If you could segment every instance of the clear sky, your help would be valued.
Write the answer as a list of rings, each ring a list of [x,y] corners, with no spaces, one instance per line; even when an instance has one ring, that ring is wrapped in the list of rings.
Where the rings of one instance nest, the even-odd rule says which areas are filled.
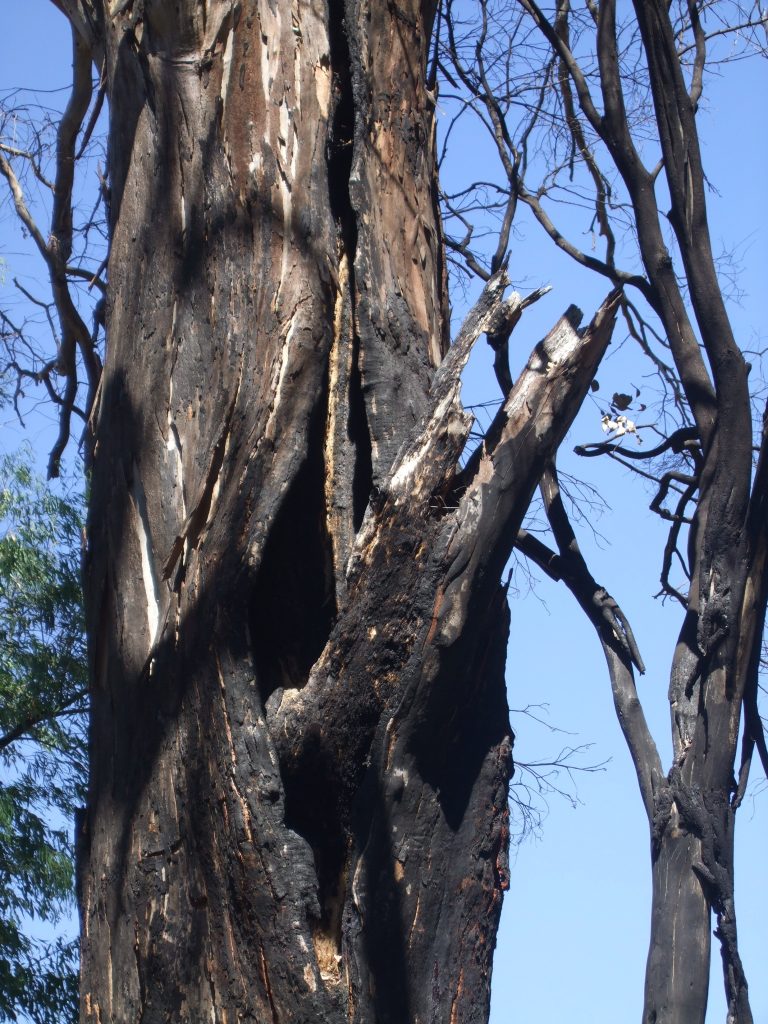
[[[650,901],[648,831],[631,764],[615,719],[606,669],[597,639],[568,593],[545,579],[530,594],[524,574],[515,573],[509,663],[510,706],[548,705],[548,720],[568,733],[553,734],[523,715],[512,716],[517,735],[515,754],[520,761],[541,761],[568,745],[593,744],[582,760],[585,765],[607,762],[603,771],[574,775],[577,805],[552,795],[540,835],[513,851],[511,889],[506,899],[494,971],[492,1023],[613,1024],[640,1020]],[[764,277],[768,259],[768,197],[764,184],[768,155],[764,102],[768,89],[768,62],[732,65],[722,80],[711,82],[707,109],[700,118],[708,176],[720,192],[709,197],[714,240],[741,253],[743,300],[731,309],[738,338],[768,335]],[[606,538],[598,543],[583,526],[579,536],[595,576],[616,596],[633,625],[648,670],[638,687],[665,763],[669,762],[668,671],[679,618],[675,609],[655,601],[664,525],[647,508],[651,495],[616,465],[596,467],[593,460],[588,472],[611,511],[589,519]],[[742,948],[756,1022],[768,1022],[768,976],[764,970],[768,913],[765,857],[768,835],[768,793],[754,785],[737,821],[737,907]],[[69,46],[63,20],[47,0],[4,1],[0,7],[0,90],[21,86],[50,89],[68,82]],[[527,314],[512,339],[521,359],[572,301],[590,315],[608,289],[579,271],[532,228],[515,243],[510,272],[531,286],[553,283],[553,293]],[[624,389],[645,372],[627,349],[611,353],[599,375],[602,394]],[[467,382],[467,402],[498,397],[486,352],[479,348]],[[0,252],[7,264],[0,302],[9,298],[11,276],[25,265],[4,217],[0,222]],[[598,404],[588,401],[565,446],[601,439]],[[715,963],[708,1022],[726,1019],[719,964]],[[2,423],[2,448],[15,448],[22,435],[7,416]],[[31,435],[43,447],[50,443],[46,422],[35,419]],[[472,145],[463,147],[462,160],[481,150]]]

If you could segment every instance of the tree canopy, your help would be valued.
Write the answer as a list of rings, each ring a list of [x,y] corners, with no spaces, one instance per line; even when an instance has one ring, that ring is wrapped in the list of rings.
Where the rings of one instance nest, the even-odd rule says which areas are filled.
[[[71,913],[73,902],[71,819],[83,800],[87,768],[85,751],[86,669],[79,562],[82,515],[80,499],[56,497],[29,469],[29,451],[16,457],[4,456],[0,469],[0,753],[3,778],[0,797],[0,1018],[14,1020],[19,1016],[43,1024],[75,1019],[78,956],[76,939],[40,939],[40,921],[55,924]]]

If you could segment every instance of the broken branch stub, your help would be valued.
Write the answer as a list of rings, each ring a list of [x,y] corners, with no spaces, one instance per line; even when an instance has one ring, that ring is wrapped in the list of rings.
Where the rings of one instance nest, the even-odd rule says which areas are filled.
[[[275,691],[267,705],[269,729],[284,762],[298,764],[309,735],[316,742],[311,723],[328,722],[333,738],[328,762],[335,774],[343,773],[344,750],[360,753],[369,747],[357,721],[345,718],[339,711],[349,693],[369,690],[372,730],[384,706],[397,704],[413,666],[422,666],[429,646],[449,647],[465,628],[470,601],[487,602],[498,589],[501,573],[543,469],[562,439],[582,401],[610,339],[619,302],[615,291],[606,300],[585,332],[578,333],[570,311],[536,347],[503,408],[506,423],[496,444],[482,454],[476,473],[454,509],[430,509],[428,497],[454,468],[468,431],[468,419],[459,402],[459,375],[474,338],[482,331],[483,317],[452,347],[434,382],[431,415],[398,457],[383,492],[370,505],[348,572],[348,597],[325,648],[301,690]],[[393,654],[392,638],[407,621],[409,628],[401,632],[412,639]],[[357,783],[364,768],[348,765]],[[375,625],[383,621],[389,624],[385,630]]]
[[[484,452],[474,477],[454,508],[430,507],[429,494],[454,468],[464,442],[467,417],[459,404],[458,375],[480,321],[454,346],[438,372],[431,396],[431,410],[417,435],[401,451],[382,492],[371,502],[348,574],[348,595],[325,647],[302,688],[275,690],[266,704],[267,727],[278,756],[288,806],[308,808],[296,826],[321,850],[324,834],[347,834],[346,864],[335,864],[339,877],[354,880],[344,897],[343,926],[355,988],[365,1000],[373,967],[361,952],[360,938],[385,949],[405,921],[408,961],[438,963],[448,979],[459,964],[473,964],[478,986],[490,971],[491,942],[506,880],[507,796],[512,738],[503,687],[492,689],[503,673],[509,612],[499,578],[539,477],[574,417],[609,341],[618,304],[615,292],[607,299],[586,331],[579,334],[571,316],[565,316],[536,348],[504,406],[505,426],[495,444]],[[467,921],[482,922],[449,942],[424,919],[424,888],[439,887],[445,900],[456,901]],[[466,878],[461,832],[471,830],[483,871]],[[492,794],[494,813],[477,804],[471,780],[483,777],[482,793]],[[429,836],[412,837],[409,824],[417,806],[420,821],[431,821]],[[307,805],[306,780],[311,778],[322,820]],[[451,750],[469,749],[476,763],[461,766]],[[384,908],[374,923],[363,908],[374,904]],[[458,1001],[476,998],[470,984]],[[392,908],[393,869],[398,911]]]

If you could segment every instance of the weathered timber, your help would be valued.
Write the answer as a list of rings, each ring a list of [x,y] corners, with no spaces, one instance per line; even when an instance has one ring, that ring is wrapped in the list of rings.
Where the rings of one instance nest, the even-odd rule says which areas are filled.
[[[504,675],[508,612],[499,578],[536,483],[575,414],[610,336],[617,302],[612,295],[583,334],[570,314],[537,346],[481,448],[458,470],[471,422],[459,402],[460,373],[475,338],[523,305],[497,274],[448,350],[442,242],[434,199],[433,109],[423,82],[432,15],[430,5],[209,0],[205,3],[60,1],[81,37],[104,65],[109,99],[110,260],[107,299],[107,357],[93,423],[93,467],[85,572],[92,683],[91,783],[78,854],[82,929],[82,1021],[104,1024],[129,1021],[480,1022],[487,1020],[492,951],[507,872],[507,795],[511,748]]]

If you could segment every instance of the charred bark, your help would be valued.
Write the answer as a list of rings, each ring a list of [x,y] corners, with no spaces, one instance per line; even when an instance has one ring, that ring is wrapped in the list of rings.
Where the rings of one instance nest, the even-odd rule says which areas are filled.
[[[79,840],[83,1021],[477,1021],[487,1020],[492,951],[507,874],[507,789],[512,756],[504,677],[508,611],[499,578],[535,486],[579,406],[610,337],[618,298],[613,294],[583,333],[571,311],[536,349],[466,471],[457,472],[471,422],[459,404],[460,374],[475,338],[500,320],[515,321],[520,297],[504,300],[505,276],[495,276],[449,350],[442,245],[434,194],[433,110],[423,79],[432,10],[424,4],[238,2],[82,4],[61,0],[94,54],[103,55],[110,108],[111,243],[107,300],[107,356],[94,423],[92,483],[85,568],[92,688],[90,801]]]

